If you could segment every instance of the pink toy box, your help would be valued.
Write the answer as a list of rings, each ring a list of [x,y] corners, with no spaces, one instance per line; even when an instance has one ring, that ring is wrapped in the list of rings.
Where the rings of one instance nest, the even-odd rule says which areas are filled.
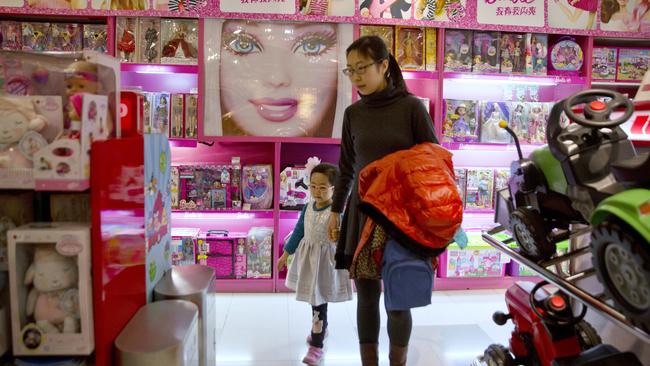
[[[550,68],[549,74],[560,75],[579,76],[583,63],[583,50],[573,37],[567,37],[569,36],[560,38],[552,47],[549,56]]]
[[[13,339],[13,353],[18,356],[29,355],[47,356],[56,355],[90,355],[94,348],[92,290],[90,266],[91,258],[90,228],[88,224],[64,223],[34,223],[10,230],[8,234],[9,242],[9,262]]]
[[[241,251],[240,247],[243,247],[247,237],[247,233],[230,233],[226,230],[211,230],[199,236],[198,245],[200,255],[200,259],[199,263],[214,268],[216,277],[220,279],[243,278],[244,276],[241,263],[246,260]]]
[[[196,260],[195,250],[200,229],[196,228],[172,228],[171,234],[172,246],[172,254],[171,252],[172,265],[183,265],[194,264]]]
[[[244,203],[248,203],[252,209],[271,209],[273,202],[273,188],[272,167],[269,163],[264,165],[249,165],[243,167],[242,176],[242,190]]]
[[[247,278],[271,278],[272,274],[272,255],[273,229],[266,227],[254,227],[250,229],[247,238],[246,250],[247,258]]]

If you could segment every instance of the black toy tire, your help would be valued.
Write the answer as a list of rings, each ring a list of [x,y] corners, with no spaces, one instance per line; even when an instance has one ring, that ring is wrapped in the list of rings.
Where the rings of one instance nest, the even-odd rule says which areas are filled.
[[[650,332],[650,251],[646,241],[637,237],[634,230],[626,225],[616,220],[602,222],[594,228],[591,235],[592,261],[598,278],[603,285],[605,293],[614,301],[615,307],[619,310],[635,325],[646,332]],[[636,283],[636,287],[624,288],[618,288],[616,282],[627,285]],[[620,268],[617,264],[621,259],[626,260]]]
[[[544,219],[538,212],[528,208],[520,207],[510,214],[510,221],[511,231],[521,251],[522,255],[536,262],[539,262],[551,258],[556,252],[556,245],[548,239],[549,230],[547,224]]]
[[[602,343],[602,340],[595,328],[588,322],[583,320],[576,324],[576,331],[578,336],[578,340],[582,350],[584,351],[592,348]]]
[[[516,366],[515,360],[510,352],[505,346],[498,344],[492,344],[485,350],[482,359],[485,365],[490,366]]]

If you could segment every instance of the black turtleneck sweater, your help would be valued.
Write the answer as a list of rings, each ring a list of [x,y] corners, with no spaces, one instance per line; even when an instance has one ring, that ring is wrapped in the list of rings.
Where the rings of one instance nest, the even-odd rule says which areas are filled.
[[[432,121],[423,104],[417,97],[400,91],[390,85],[382,91],[366,96],[361,96],[361,99],[347,108],[344,114],[340,159],[339,163],[340,177],[336,184],[331,211],[341,213],[348,202],[342,222],[339,244],[337,248],[337,268],[348,268],[357,246],[363,222],[362,214],[357,208],[359,203],[357,178],[359,173],[366,165],[396,151],[408,149],[417,144],[425,142],[438,143],[435,135]]]

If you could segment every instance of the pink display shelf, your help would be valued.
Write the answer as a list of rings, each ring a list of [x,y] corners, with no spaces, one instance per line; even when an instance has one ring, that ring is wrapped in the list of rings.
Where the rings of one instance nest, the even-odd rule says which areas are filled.
[[[211,288],[211,292],[222,293],[269,293],[274,291],[274,279],[216,279]]]
[[[199,77],[198,72],[199,68],[198,65],[172,65],[121,63],[121,81],[122,89],[139,89],[144,91],[157,92],[163,91],[173,93],[190,93],[198,91],[198,81]]]
[[[185,147],[194,148],[198,145],[198,141],[194,139],[169,139],[170,145],[172,148],[175,147]]]
[[[193,210],[195,211],[173,209],[172,213],[182,217],[184,215],[190,218],[213,218],[221,215],[231,219],[244,218],[269,219],[273,218],[274,212],[273,210],[248,210],[250,211],[233,209],[213,210]]]
[[[434,281],[434,290],[463,290],[486,289],[505,289],[520,281],[529,281],[536,282],[540,280],[538,277],[506,277],[469,278],[436,278]]]
[[[426,79],[437,80],[439,77],[439,72],[437,71],[417,71],[403,70],[402,73],[405,80],[418,79]]]
[[[449,72],[444,72],[444,78],[475,82],[479,82],[483,81],[487,84],[492,83],[523,84],[553,85],[564,84],[586,84],[587,78],[583,76],[553,75],[542,76],[538,75],[522,75],[500,74],[479,74],[471,73]]]
[[[241,140],[214,140],[214,145],[210,146],[199,143],[195,148],[187,147],[176,147],[172,149],[172,165],[212,163],[230,163],[232,157],[241,157],[241,165],[254,164],[270,164],[274,163],[274,158],[275,144],[268,141],[260,143],[251,143],[251,141]]]
[[[322,144],[340,145],[340,139],[336,138],[320,138],[298,137],[286,137],[264,136],[201,136],[199,140],[208,142],[227,143],[292,143],[315,144],[319,145]]]
[[[81,179],[77,180],[35,180],[35,191],[60,191],[79,192],[88,190],[90,187],[90,179]]]

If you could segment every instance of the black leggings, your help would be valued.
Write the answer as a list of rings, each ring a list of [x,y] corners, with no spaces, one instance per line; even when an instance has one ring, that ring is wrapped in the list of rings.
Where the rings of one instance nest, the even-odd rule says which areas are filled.
[[[379,303],[381,292],[381,280],[357,279],[355,283],[357,290],[358,305],[357,308],[357,324],[360,344],[373,343],[378,343],[380,327],[380,316]],[[408,346],[412,328],[412,321],[410,309],[401,311],[387,311],[388,317],[388,333],[391,344],[403,347]]]
[[[312,306],[312,320],[311,341],[310,345],[319,348],[323,348],[323,344],[328,324],[327,319],[327,313],[328,305],[329,304],[325,303],[318,306]]]

